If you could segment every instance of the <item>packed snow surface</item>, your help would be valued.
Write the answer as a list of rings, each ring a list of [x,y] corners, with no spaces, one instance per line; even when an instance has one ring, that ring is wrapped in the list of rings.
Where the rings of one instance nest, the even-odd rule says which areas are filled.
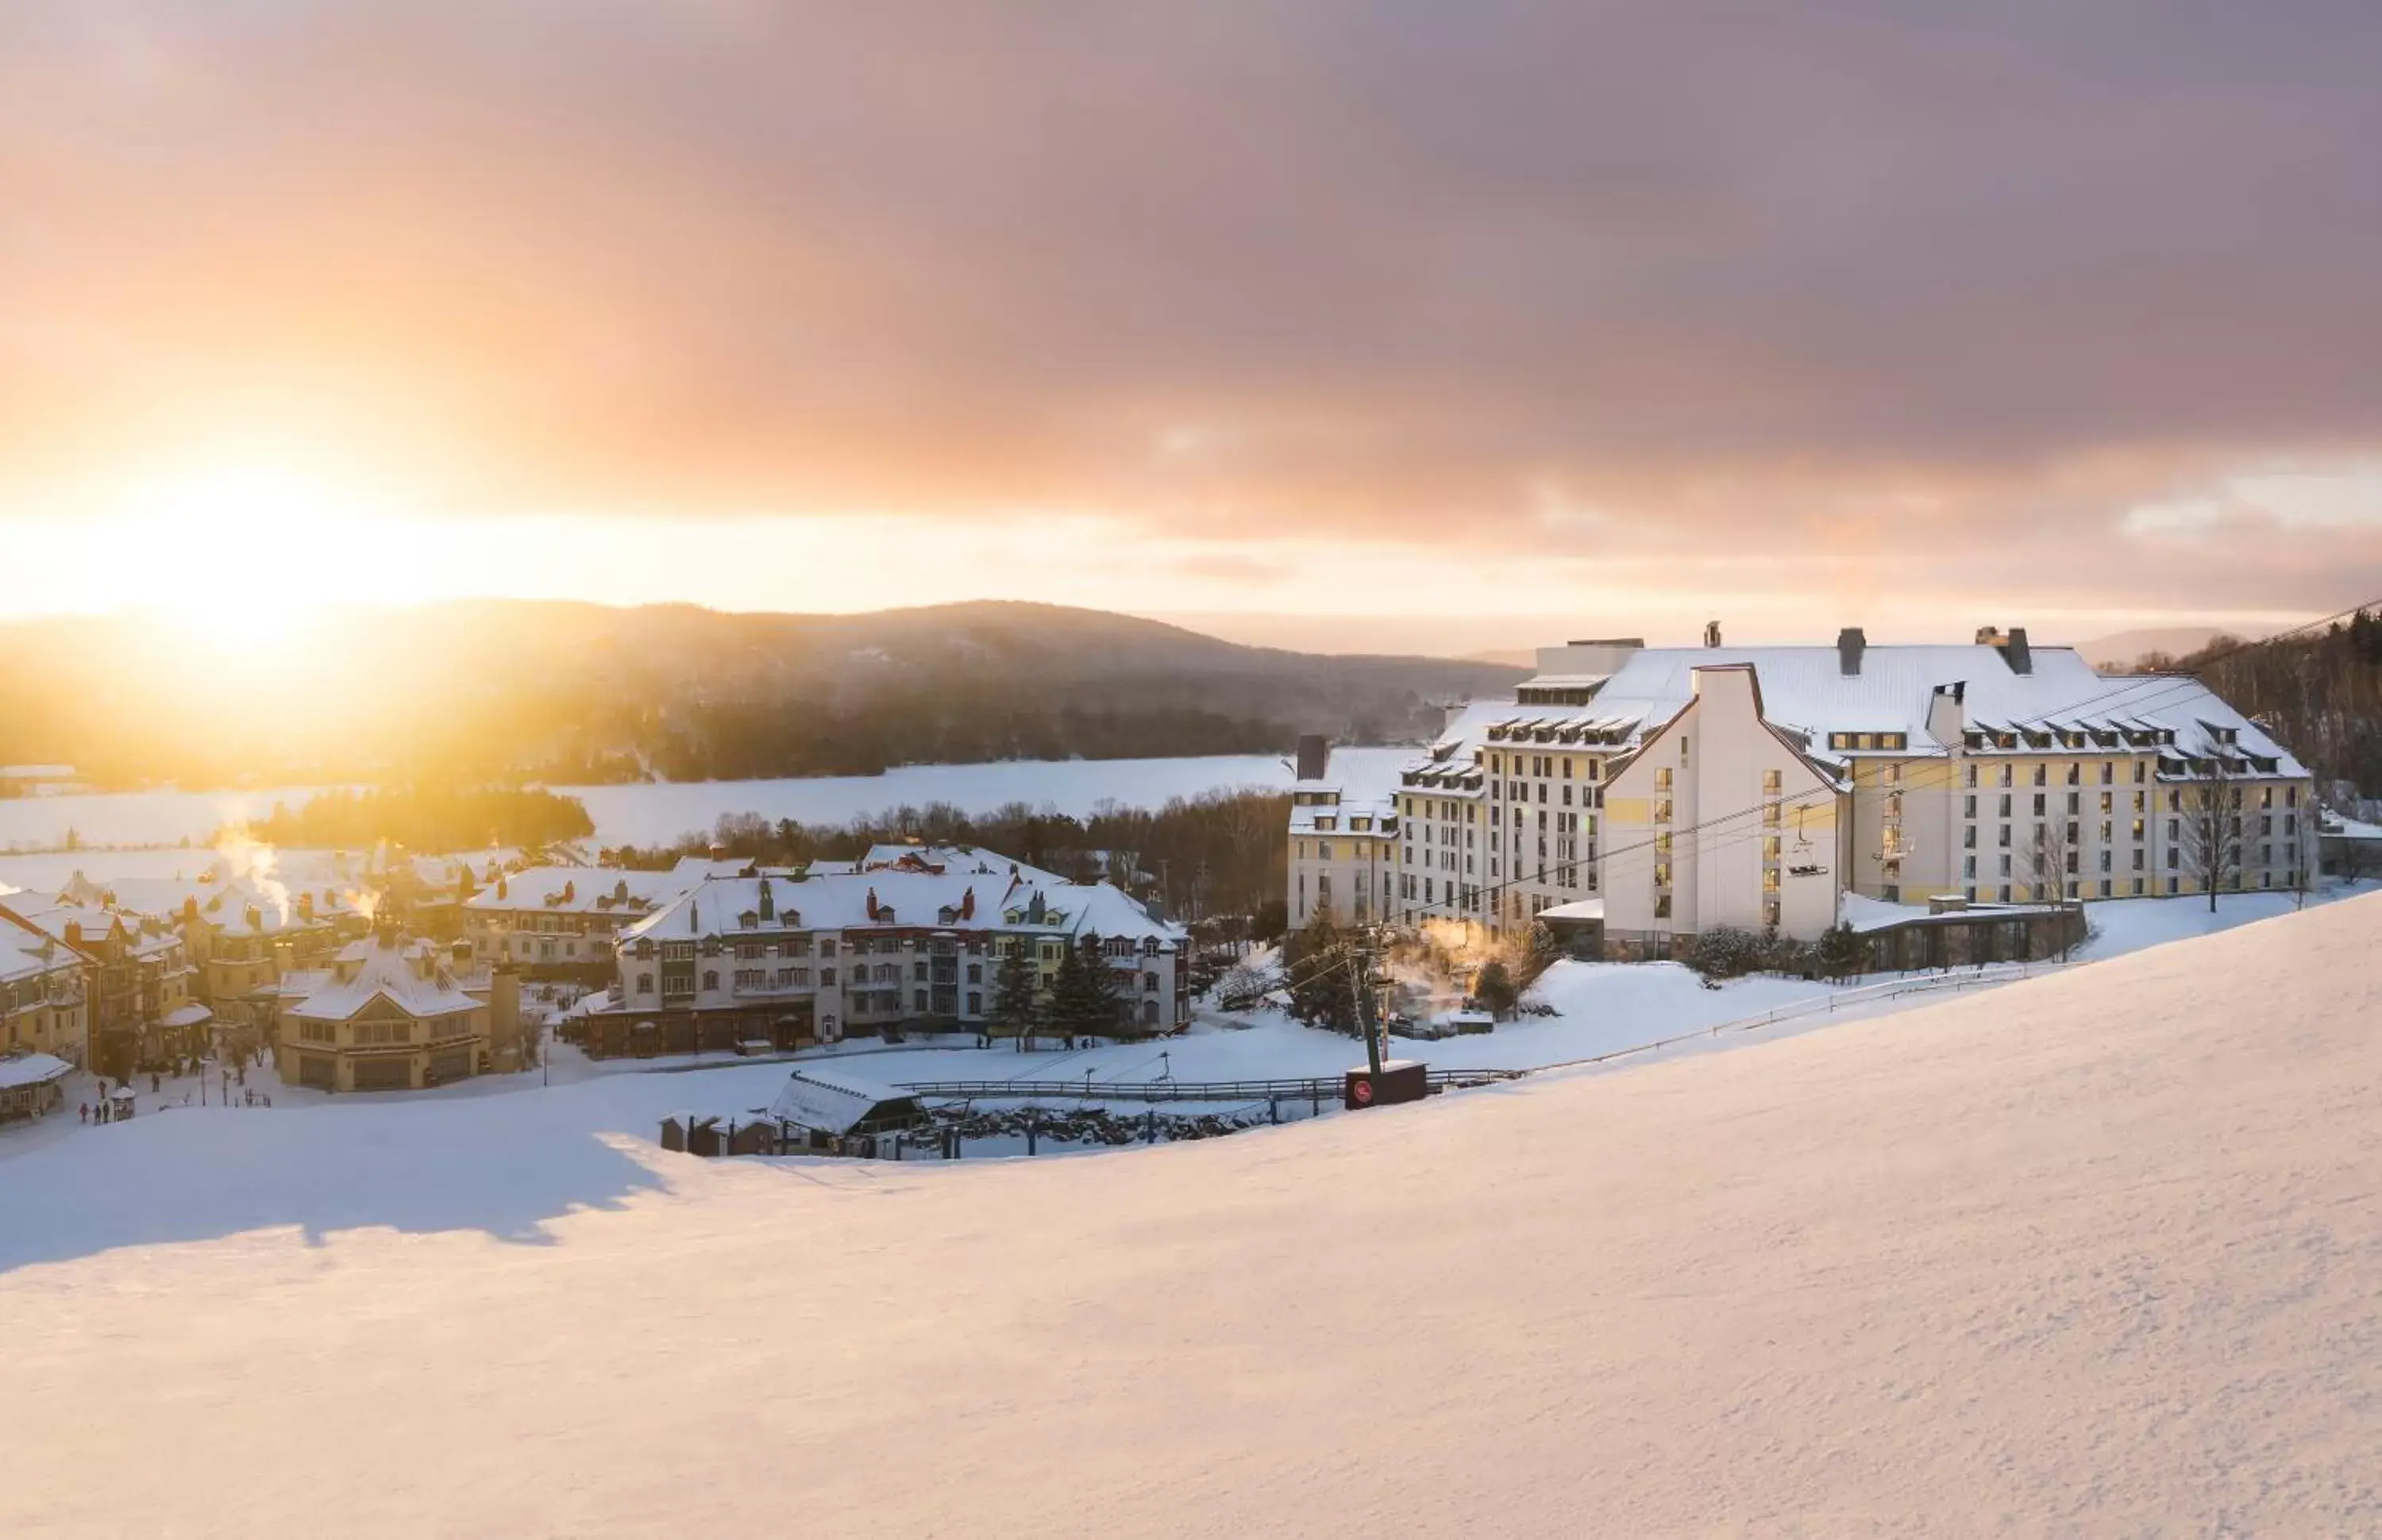
[[[55,1141],[7,1163],[0,1298],[12,1331],[0,1532],[526,1535],[712,1533],[795,1516],[811,1534],[2366,1534],[2382,1528],[2382,898],[2366,897],[1877,1020],[1626,1073],[1567,1075],[1112,1158],[914,1165],[696,1160],[547,1120],[564,1093],[156,1116]],[[570,1096],[646,1099],[697,1075],[589,1081]]]

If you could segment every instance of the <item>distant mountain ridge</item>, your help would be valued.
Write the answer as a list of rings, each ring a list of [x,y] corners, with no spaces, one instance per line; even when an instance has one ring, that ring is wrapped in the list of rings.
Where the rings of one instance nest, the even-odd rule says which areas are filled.
[[[190,786],[319,780],[574,781],[872,773],[895,764],[1018,758],[1113,758],[1287,751],[1301,731],[1357,742],[1419,740],[1439,730],[1446,705],[1510,686],[1528,671],[1476,661],[1387,656],[1325,656],[1236,644],[1164,623],[1098,610],[988,601],[851,615],[731,614],[676,605],[621,609],[572,602],[470,601],[406,610],[331,612],[307,639],[262,663],[210,654],[172,620],[152,617],[47,618],[0,628],[16,668],[0,677],[0,762],[66,761],[106,786],[176,780]]]

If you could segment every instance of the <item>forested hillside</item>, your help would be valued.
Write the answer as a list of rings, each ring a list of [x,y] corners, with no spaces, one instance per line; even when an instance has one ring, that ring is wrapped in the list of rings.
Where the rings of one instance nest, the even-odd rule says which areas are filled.
[[[2320,782],[2347,782],[2360,798],[2382,797],[2382,614],[2361,611],[2346,622],[2336,622],[2320,634],[2294,636],[2247,645],[2239,639],[2220,636],[2197,652],[2175,659],[2155,654],[2143,660],[2143,672],[2177,671],[2197,674],[2228,701],[2263,722],[2315,771]]]
[[[211,647],[201,629],[166,617],[51,619],[0,628],[17,666],[0,675],[0,763],[67,763],[104,786],[320,782],[456,785],[868,774],[899,764],[1022,758],[1111,758],[1287,751],[1302,731],[1357,743],[1416,740],[1438,730],[1447,705],[1514,683],[1525,671],[1476,661],[1309,654],[1241,646],[1138,617],[1041,605],[978,604],[850,616],[730,615],[681,606],[615,609],[585,605],[484,602],[390,612],[334,612],[264,651]]]

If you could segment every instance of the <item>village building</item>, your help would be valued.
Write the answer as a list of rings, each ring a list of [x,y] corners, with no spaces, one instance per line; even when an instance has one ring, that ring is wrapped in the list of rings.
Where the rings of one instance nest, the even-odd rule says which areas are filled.
[[[162,920],[115,908],[59,901],[38,908],[13,908],[12,918],[52,937],[83,959],[87,976],[85,1027],[88,1067],[115,1079],[205,1050],[211,1012],[192,996],[193,972],[180,932]]]
[[[983,1030],[991,1014],[996,975],[1005,956],[1024,958],[1046,998],[1067,951],[1094,937],[1111,979],[1117,1035],[1156,1035],[1188,1024],[1188,935],[1108,883],[1074,884],[989,852],[883,846],[860,861],[706,880],[625,930],[616,948],[619,979],[576,1026],[595,1053],[661,1052],[763,1045],[782,1047],[890,1032]]]
[[[82,953],[5,907],[0,907],[0,1053],[36,1053],[53,1057],[80,1069],[88,1064],[90,961]]]
[[[1319,737],[1303,737],[1298,743],[1290,818],[1292,877],[1287,901],[1288,923],[1301,929],[1327,912],[1339,923],[1367,923],[1382,917],[1394,885],[1399,826],[1395,778],[1357,781],[1332,768],[1328,742]]]
[[[664,872],[570,865],[541,865],[496,874],[461,905],[461,932],[483,958],[510,959],[529,980],[571,982],[600,989],[616,977],[615,951],[620,933],[712,876],[737,875],[750,869],[747,862],[689,857]]]
[[[834,1069],[810,1066],[792,1071],[768,1111],[778,1129],[780,1153],[851,1149],[847,1142],[923,1131],[930,1125],[930,1117],[915,1094]]]
[[[74,1072],[74,1065],[48,1052],[0,1052],[0,1123],[34,1118],[64,1107],[64,1082]]]
[[[2287,750],[2193,678],[2102,675],[2071,648],[2032,647],[2025,630],[1983,629],[1972,645],[1870,646],[1860,629],[1846,629],[1835,646],[1646,649],[1633,638],[1541,648],[1539,673],[1507,700],[1472,703],[1400,775],[1393,919],[1464,921],[1502,935],[1557,908],[1575,936],[1592,923],[1608,956],[1665,956],[1681,940],[1722,925],[1810,939],[1837,923],[1845,894],[1908,907],[1912,918],[1946,907],[2052,904],[2304,886],[2316,861],[2313,778]],[[1293,806],[1291,900],[1325,875],[1308,809]]]
[[[519,974],[509,962],[483,963],[472,956],[470,943],[400,938],[393,920],[383,919],[372,935],[343,947],[325,971],[288,974],[267,992],[278,1072],[289,1083],[332,1092],[424,1089],[522,1063],[522,1023]]]
[[[364,934],[372,925],[366,893],[339,883],[291,886],[230,874],[217,865],[193,877],[125,877],[99,883],[77,874],[61,896],[61,902],[101,903],[175,928],[194,973],[190,996],[209,1012],[208,1029],[218,1050],[236,1053],[262,1046],[266,1040],[258,1015],[260,992],[271,989],[287,972],[324,968],[342,944]]]

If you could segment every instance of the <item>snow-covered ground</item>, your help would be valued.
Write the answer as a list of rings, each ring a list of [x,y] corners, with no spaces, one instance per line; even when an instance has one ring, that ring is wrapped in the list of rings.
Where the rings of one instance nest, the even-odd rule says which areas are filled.
[[[0,1312],[10,1326],[0,1412],[11,1432],[0,1533],[384,1535],[706,1533],[768,1521],[823,1534],[2357,1534],[2382,1531],[2373,1453],[2382,1446],[2382,1078],[2374,1074],[2382,898],[2366,898],[1876,1021],[1628,1074],[1547,1077],[1359,1116],[1107,1158],[915,1165],[697,1160],[661,1154],[641,1130],[694,1075],[600,1075],[555,1092],[156,1116],[62,1141],[6,1168]]]
[[[1104,801],[1153,809],[1174,798],[1244,788],[1286,788],[1293,774],[1278,755],[1233,755],[1133,760],[1087,760],[896,767],[880,776],[554,788],[583,800],[596,823],[597,844],[656,844],[712,827],[723,813],[756,813],[771,819],[832,825],[903,807],[944,802],[978,814],[1018,801],[1081,817]],[[86,845],[169,845],[184,839],[203,843],[224,824],[266,814],[276,801],[301,806],[316,789],[299,788],[252,791],[200,793],[166,790],[0,801],[0,851],[63,845],[70,829]],[[1369,775],[1413,756],[1414,749],[1394,747],[1335,750],[1333,764]]]
[[[1285,788],[1294,776],[1279,755],[1241,755],[1132,760],[1087,760],[896,767],[880,776],[555,788],[585,802],[602,844],[656,844],[711,827],[722,814],[757,813],[770,819],[834,825],[906,806],[945,803],[979,814],[1015,801],[1082,817],[1104,801],[1153,810],[1172,799],[1236,788]],[[1334,762],[1393,764],[1415,756],[1413,748],[1335,750]]]

